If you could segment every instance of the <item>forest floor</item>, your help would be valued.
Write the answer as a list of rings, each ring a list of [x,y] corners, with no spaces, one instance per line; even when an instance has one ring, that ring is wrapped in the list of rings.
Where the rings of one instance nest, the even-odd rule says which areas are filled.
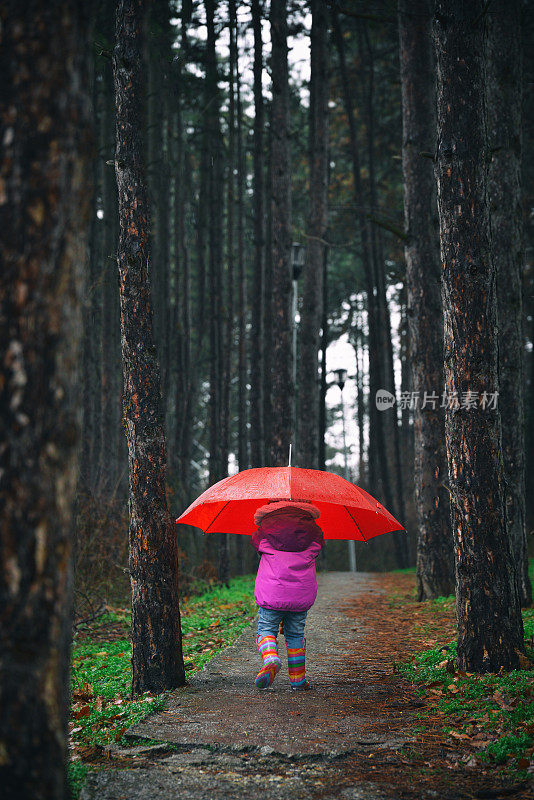
[[[526,659],[521,670],[508,675],[476,676],[456,672],[454,657],[454,611],[452,598],[416,604],[413,573],[379,574],[321,573],[319,596],[307,619],[307,673],[313,687],[311,692],[292,692],[284,664],[272,688],[260,693],[252,684],[260,662],[254,646],[252,579],[237,579],[229,590],[221,589],[184,604],[183,620],[185,652],[191,675],[188,685],[164,697],[127,701],[124,686],[99,683],[100,677],[115,671],[110,662],[117,658],[117,682],[127,680],[127,642],[120,617],[107,619],[81,634],[74,648],[74,706],[71,726],[74,780],[87,776],[81,794],[82,800],[239,798],[245,800],[259,796],[280,800],[392,800],[396,798],[534,798],[534,670]],[[534,629],[534,610],[525,611],[525,630],[531,646]],[[95,666],[95,657],[101,657],[108,666]],[[215,648],[217,654],[200,670]]]

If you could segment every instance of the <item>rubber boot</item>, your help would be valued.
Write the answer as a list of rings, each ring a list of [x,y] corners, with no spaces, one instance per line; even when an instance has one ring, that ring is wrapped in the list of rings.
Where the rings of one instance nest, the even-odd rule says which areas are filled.
[[[305,662],[306,640],[307,639],[303,638],[301,647],[289,647],[286,641],[288,660],[288,667],[289,677],[292,689],[297,690],[306,690],[311,688],[311,687],[305,676]]]
[[[255,685],[261,689],[266,689],[271,686],[281,666],[281,662],[278,655],[277,640],[273,635],[266,635],[262,636],[258,635],[256,639],[257,648],[263,660],[263,666],[255,680]]]

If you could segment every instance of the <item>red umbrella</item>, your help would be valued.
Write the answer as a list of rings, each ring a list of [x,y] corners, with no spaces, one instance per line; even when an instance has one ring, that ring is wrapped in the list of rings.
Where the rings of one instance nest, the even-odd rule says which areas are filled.
[[[264,467],[245,470],[223,479],[207,489],[183,512],[176,522],[200,528],[205,532],[251,535],[257,528],[253,520],[255,510],[271,500],[287,500],[312,502],[322,513],[317,521],[327,539],[351,539],[363,541],[387,533],[404,530],[403,526],[370,494],[335,473],[289,466],[285,467]]]

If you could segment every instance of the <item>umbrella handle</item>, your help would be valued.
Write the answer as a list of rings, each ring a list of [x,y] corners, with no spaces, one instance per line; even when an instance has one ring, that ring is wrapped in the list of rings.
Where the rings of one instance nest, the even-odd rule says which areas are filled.
[[[290,442],[289,447],[289,461],[288,466],[291,467],[291,459],[292,445]]]

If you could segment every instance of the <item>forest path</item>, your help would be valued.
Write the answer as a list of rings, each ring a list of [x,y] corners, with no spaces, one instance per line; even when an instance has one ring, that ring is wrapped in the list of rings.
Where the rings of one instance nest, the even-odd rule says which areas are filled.
[[[422,704],[409,684],[392,669],[394,660],[407,660],[412,642],[408,629],[396,623],[395,609],[389,606],[385,578],[377,574],[326,573],[319,576],[319,595],[307,621],[307,673],[314,690],[300,693],[290,689],[282,636],[282,668],[272,688],[261,692],[252,683],[261,663],[255,649],[255,625],[246,629],[234,644],[217,655],[188,685],[172,693],[165,711],[150,716],[130,730],[129,734],[163,743],[149,755],[140,747],[116,752],[114,757],[130,757],[129,768],[90,773],[80,800],[254,800],[258,797],[274,800],[391,800],[398,798],[472,798],[473,773],[431,769],[446,758],[438,737],[427,737],[426,744],[416,743],[413,718]]]

